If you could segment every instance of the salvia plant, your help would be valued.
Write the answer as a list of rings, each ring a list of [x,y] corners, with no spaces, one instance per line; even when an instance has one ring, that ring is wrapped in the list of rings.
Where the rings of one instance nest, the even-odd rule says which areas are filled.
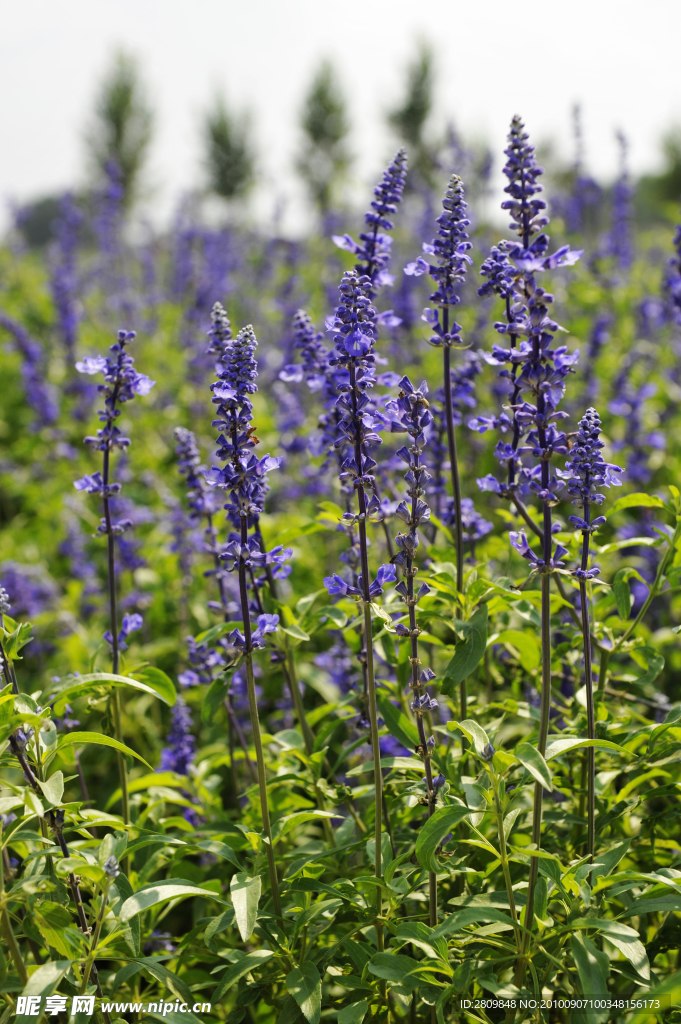
[[[475,197],[489,194],[489,168],[406,189],[407,152],[399,150],[374,189],[361,234],[292,240],[246,227],[207,227],[185,200],[169,234],[134,242],[115,165],[95,202],[94,237],[79,199],[65,195],[48,256],[2,250],[0,288],[4,412],[0,418],[0,730],[2,778],[0,797],[0,1020],[213,1021],[234,1024],[345,1024],[677,1021],[681,1000],[681,844],[679,840],[681,503],[676,435],[681,425],[681,229],[654,228],[654,250],[632,219],[633,185],[625,166],[610,193],[587,176],[581,139],[568,193],[551,199],[552,243],[540,167],[523,121],[514,116],[503,157],[509,237],[496,242]],[[456,143],[459,172],[479,165]],[[82,447],[83,419],[97,415],[98,426]],[[341,224],[347,213],[329,209],[325,224]]]

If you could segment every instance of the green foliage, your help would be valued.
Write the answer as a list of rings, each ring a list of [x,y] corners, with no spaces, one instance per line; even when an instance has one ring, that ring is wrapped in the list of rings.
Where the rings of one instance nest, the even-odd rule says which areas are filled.
[[[350,162],[347,144],[349,125],[345,99],[333,65],[328,61],[324,61],[315,74],[305,99],[300,122],[304,137],[302,152],[297,161],[297,169],[308,187],[312,198],[322,215],[326,214],[337,198]]]
[[[125,200],[129,204],[134,199],[152,136],[153,120],[151,109],[145,95],[136,61],[128,54],[121,52],[116,56],[101,86],[96,105],[94,120],[89,132],[88,141],[92,156],[101,177],[105,172],[108,164],[113,164],[119,172]]]
[[[96,963],[105,1000],[212,1004],[195,1019],[266,1024],[338,1019],[342,1024],[382,1023],[390,1001],[391,1019],[426,1019],[455,1020],[461,998],[606,993],[622,1000],[658,992],[678,1002],[681,895],[679,753],[681,749],[679,459],[675,446],[650,455],[651,484],[604,504],[609,523],[594,538],[605,586],[589,585],[596,687],[596,738],[588,741],[580,639],[570,575],[552,581],[552,703],[545,757],[537,753],[541,594],[506,535],[523,524],[511,507],[476,490],[475,479],[495,469],[491,446],[461,429],[461,485],[495,529],[466,548],[465,590],[458,594],[452,533],[437,513],[423,532],[418,580],[431,588],[419,605],[421,667],[436,673],[430,688],[440,704],[423,722],[433,741],[433,772],[442,777],[432,815],[425,801],[423,752],[410,704],[411,645],[393,630],[405,609],[389,586],[373,608],[386,825],[381,837],[382,877],[375,878],[373,758],[357,716],[363,710],[361,610],[352,598],[330,599],[321,584],[346,549],[344,494],[321,473],[323,458],[290,447],[260,523],[265,543],[293,546],[292,572],[274,597],[262,587],[265,611],[280,614],[280,627],[254,659],[282,917],[275,914],[255,771],[256,755],[240,688],[244,665],[230,652],[211,685],[183,688],[197,750],[188,775],[160,767],[186,657],[187,633],[214,647],[240,625],[205,607],[215,596],[211,560],[197,550],[189,571],[182,569],[167,515],[185,496],[173,464],[173,429],[179,422],[195,428],[204,463],[214,460],[209,360],[202,365],[204,324],[168,291],[156,304],[140,296],[137,365],[158,381],[158,397],[125,407],[120,426],[132,436],[123,494],[149,514],[134,532],[142,565],[119,573],[121,598],[133,596],[145,618],[114,677],[102,634],[109,624],[98,592],[84,615],[84,586],[62,548],[75,519],[102,592],[106,570],[97,503],[76,494],[71,482],[96,467],[81,439],[93,426],[77,420],[69,367],[53,335],[55,319],[46,267],[36,257],[1,254],[2,309],[28,325],[44,350],[48,377],[61,388],[62,411],[56,427],[32,430],[19,354],[3,347],[0,488],[0,561],[34,566],[57,595],[29,627],[26,615],[4,616],[2,641],[21,693],[5,678],[0,697],[3,904],[29,978],[22,982],[3,918],[0,982],[7,1006],[21,994],[76,994],[93,935],[81,933],[69,876],[77,878],[91,930],[107,895]],[[668,384],[676,365],[670,324],[642,346],[636,310],[659,286],[654,261],[641,258],[628,281],[611,287],[583,267],[557,291],[569,349],[584,344],[594,317],[605,305],[613,314],[612,338],[594,363],[611,460],[617,462],[626,424],[606,408],[623,353],[632,353],[632,381],[659,385],[645,409],[646,428],[679,432],[679,413]],[[307,301],[320,324],[339,256],[319,240],[300,241],[291,284],[291,249],[235,231],[233,249],[246,253],[228,283],[232,323],[254,322],[264,351],[262,384],[254,399],[259,454],[281,451],[279,366],[283,303]],[[117,322],[95,288],[85,294],[78,356],[106,350]],[[396,330],[405,370],[437,386],[441,355],[426,347],[419,325]],[[586,858],[585,772],[591,750],[596,760],[596,862]],[[531,862],[539,865],[525,977],[515,978]],[[20,727],[27,735],[26,757],[38,776],[34,790],[7,743]],[[570,429],[588,399],[579,367],[570,381]],[[541,850],[534,846],[532,824],[535,781],[545,787]],[[313,433],[320,412],[314,393],[302,392],[303,436]],[[307,730],[289,705],[288,663],[297,671]],[[116,756],[127,765],[132,820],[123,822]],[[382,527],[371,527],[371,568],[388,560]],[[395,238],[395,267],[419,250],[407,232]],[[473,296],[456,309],[466,331],[474,329],[479,312]],[[478,408],[495,408],[489,369],[479,379]],[[568,569],[579,561],[579,538],[561,528]],[[429,870],[437,877],[438,923],[429,924]],[[230,689],[245,741],[242,748],[225,705]],[[122,741],[114,739],[113,694],[122,704]],[[668,234],[641,240],[646,249],[669,249]],[[159,274],[170,276],[171,252],[160,245]],[[467,681],[469,709],[460,715],[457,687]],[[67,858],[52,823],[63,813]],[[115,855],[121,872],[110,881],[103,867]],[[376,893],[381,895],[382,946],[376,930]],[[555,510],[562,525],[572,510],[566,501]],[[650,594],[644,612],[640,588],[643,578]],[[189,347],[188,322],[198,341]]]
[[[433,106],[435,75],[433,51],[423,42],[413,59],[406,68],[406,79],[404,87],[404,97],[401,104],[388,113],[388,122],[400,140],[407,145],[410,153],[410,166],[413,178],[414,174],[427,184],[432,184],[438,160],[436,149],[427,137],[426,126]],[[408,179],[408,187],[413,183]]]
[[[254,183],[255,173],[255,157],[253,145],[250,135],[250,122],[246,114],[236,115],[230,111],[223,98],[217,98],[212,109],[205,117],[203,126],[204,156],[210,189],[218,196],[229,201],[245,195]]]

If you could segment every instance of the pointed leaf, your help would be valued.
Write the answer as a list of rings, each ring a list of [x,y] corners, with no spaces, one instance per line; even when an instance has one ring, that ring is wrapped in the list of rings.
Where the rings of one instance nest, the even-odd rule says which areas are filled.
[[[228,906],[228,902],[210,890],[203,889],[190,883],[184,884],[172,884],[160,883],[142,890],[126,900],[122,905],[120,917],[122,921],[127,921],[153,906],[179,897],[200,896]]]
[[[513,927],[512,917],[502,911],[492,907],[477,906],[466,908],[451,915],[432,931],[432,938],[435,939],[449,935],[471,925],[479,925],[485,923],[501,923]]]
[[[321,1001],[322,993],[320,976],[316,966],[309,960],[303,962],[299,967],[295,968],[286,976],[286,984],[288,991],[292,995],[309,1024],[319,1024],[321,1017]]]
[[[145,683],[153,689],[156,693],[167,705],[174,706],[177,696],[175,685],[166,673],[154,666],[147,666],[136,673],[140,681]]]
[[[214,855],[230,862],[240,870],[242,866],[235,852],[229,845],[217,840],[204,840],[195,844],[198,849],[204,850]]]
[[[433,961],[417,961],[405,955],[393,953],[379,953],[373,955],[368,965],[368,970],[373,974],[381,979],[411,990],[415,989],[425,983],[424,973],[431,965]],[[442,970],[443,964],[438,960],[438,969]]]
[[[295,621],[285,627],[281,627],[284,633],[285,633],[296,641],[295,646],[302,642],[308,641],[310,638],[309,634],[304,631]]]
[[[91,732],[72,732],[60,737],[58,744],[58,750],[60,751],[67,746],[91,744],[107,746],[117,750],[140,761],[144,764],[151,770],[152,766],[143,758],[133,750],[124,744],[112,737],[103,734]]]
[[[555,737],[548,737],[544,758],[547,762],[556,757],[578,748],[587,747],[593,747],[598,749],[611,750],[631,756],[635,756],[625,748],[611,741],[600,739],[583,739],[576,737],[569,738]]]
[[[643,493],[633,493],[621,497],[614,502],[610,509],[610,515],[624,509],[636,507],[659,508],[664,508],[664,502],[658,497],[654,495]]]
[[[416,844],[416,856],[421,866],[432,872],[437,873],[440,869],[436,856],[436,850],[443,840],[461,820],[471,813],[468,807],[459,805],[451,805],[438,810],[427,821],[420,831]]]
[[[272,837],[274,842],[281,838],[294,828],[309,821],[322,818],[337,818],[338,814],[333,812],[316,810],[298,812],[285,816],[274,823],[272,830]]]
[[[656,912],[667,913],[672,911],[677,912],[681,912],[681,895],[677,894],[666,894],[648,898],[642,897],[635,899],[619,916],[623,918],[644,914]]]
[[[392,770],[397,769],[417,771],[423,773],[424,769],[423,762],[417,758],[413,758],[400,756],[381,758],[380,762],[381,768],[386,768]],[[346,773],[348,777],[354,777],[374,770],[374,762],[370,761],[362,764],[351,769]]]
[[[460,682],[471,674],[484,656],[487,638],[487,606],[483,605],[473,614],[467,624],[469,630],[468,635],[462,643],[457,644],[454,656],[446,668],[441,688],[442,692],[447,695],[451,695]]]
[[[46,800],[50,805],[55,806],[60,804],[63,796],[64,788],[64,777],[62,771],[56,771],[46,782],[37,781]]]
[[[53,708],[56,713],[61,713],[66,704],[90,691],[110,685],[115,686],[127,686],[158,697],[168,704],[174,704],[176,695],[174,685],[171,693],[165,694],[155,687],[159,683],[146,682],[117,674],[101,672],[73,676],[66,677],[55,687],[47,691],[54,696]]]
[[[448,722],[448,728],[453,730],[458,728],[474,746],[475,752],[481,756],[490,745],[489,737],[484,729],[475,721],[467,719],[461,722]]]
[[[345,1007],[338,1012],[338,1024],[361,1024],[368,1010],[368,1002],[363,1000]]]
[[[515,747],[514,754],[518,760],[543,787],[548,791],[552,791],[551,771],[540,751],[527,742],[522,742]]]
[[[619,617],[624,620],[628,619],[631,611],[632,601],[632,596],[629,584],[629,569],[623,568],[618,571],[615,576],[613,582],[613,592],[615,597],[617,610]]]
[[[500,633],[496,638],[495,643],[509,644],[517,650],[522,668],[530,672],[539,666],[541,657],[540,647],[538,642],[533,634],[519,630],[507,629]]]
[[[42,964],[32,973],[23,989],[22,994],[45,997],[53,994],[74,961],[68,960],[59,960]],[[35,1024],[35,1016],[23,1014],[16,1014],[13,1019],[20,1024]]]
[[[232,877],[230,884],[230,891],[236,919],[240,934],[243,942],[247,943],[253,932],[257,918],[258,906],[261,895],[261,879],[259,875],[251,877],[241,871]]]
[[[607,987],[607,978],[609,974],[609,962],[606,954],[600,951],[588,938],[578,933],[571,937],[570,946],[577,968],[583,996],[590,999],[603,1001],[603,1006],[607,1007],[609,994]],[[589,1020],[599,1022],[607,1020],[610,1010],[606,1008],[601,1010],[591,1009],[589,1013]]]
[[[417,727],[400,708],[393,705],[386,696],[378,696],[377,701],[380,712],[390,733],[396,738],[408,749],[413,749],[419,745],[419,737]]]
[[[256,968],[263,965],[274,956],[274,952],[264,949],[258,949],[246,954],[229,967],[223,976],[213,995],[212,1004],[218,1003],[220,999],[228,989],[244,976]]]
[[[640,940],[639,933],[634,929],[619,922],[606,919],[583,918],[570,922],[570,929],[594,929],[600,931],[629,961],[637,972],[645,979],[650,980],[650,966],[645,947]]]

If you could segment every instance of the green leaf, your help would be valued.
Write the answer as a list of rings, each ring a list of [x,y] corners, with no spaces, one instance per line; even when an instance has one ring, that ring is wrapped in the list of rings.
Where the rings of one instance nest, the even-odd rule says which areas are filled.
[[[613,581],[613,590],[619,617],[624,620],[628,619],[631,611],[632,601],[632,595],[630,590],[629,581],[631,569],[623,568],[617,572]]]
[[[319,1024],[321,1017],[321,1000],[322,996],[321,979],[317,968],[311,961],[307,960],[298,967],[293,969],[286,977],[286,984],[288,991],[292,995],[309,1024]]]
[[[411,976],[418,966],[418,962],[412,958],[401,954],[387,953],[376,953],[369,962],[368,968],[371,973],[384,980],[403,985],[408,988],[416,988],[421,983],[420,979],[416,979]]]
[[[184,981],[178,977],[161,963],[156,957],[144,957],[138,959],[137,962],[142,970],[146,971],[156,980],[170,989],[174,996],[187,1003],[192,1006],[194,1001],[190,990]]]
[[[210,646],[217,640],[227,635],[235,629],[243,625],[243,622],[232,621],[230,622],[224,622],[210,628],[196,635],[195,639],[197,643],[205,643]]]
[[[216,936],[220,934],[233,925],[235,918],[234,909],[229,909],[218,916],[212,919],[206,928],[205,937],[209,945],[211,940]]]
[[[609,995],[607,987],[607,978],[609,974],[609,963],[607,955],[600,951],[587,937],[578,933],[571,936],[570,945],[578,972],[583,996],[597,1000],[603,1000],[606,1007]],[[598,1022],[607,1020],[610,1011],[606,1008],[601,1010],[591,1009],[588,1015],[588,1020]]]
[[[621,510],[635,507],[658,508],[664,508],[664,502],[657,496],[644,493],[632,493],[634,494],[625,495],[616,500],[609,510],[611,515]]]
[[[53,806],[58,806],[61,802],[64,790],[64,777],[62,771],[58,770],[46,782],[37,781],[47,802]]]
[[[630,652],[632,658],[644,671],[636,678],[636,684],[640,686],[644,686],[654,681],[659,675],[663,669],[665,664],[665,658],[654,648],[647,645],[642,647],[635,648]]]
[[[318,507],[330,516],[333,516],[340,520],[344,514],[344,510],[337,504],[331,501],[326,500],[319,503]]]
[[[156,693],[167,705],[174,706],[177,696],[175,685],[167,674],[161,670],[153,666],[147,666],[136,673],[140,681],[145,683],[153,689]]]
[[[12,845],[19,842],[39,842],[48,845],[56,845],[53,840],[43,836],[34,830],[19,828],[5,837],[3,845]]]
[[[216,677],[210,684],[201,704],[201,715],[202,721],[209,723],[213,721],[219,708],[227,698],[228,693],[226,684],[234,669],[230,669]]]
[[[667,895],[655,896],[649,898],[641,897],[634,900],[619,916],[623,918],[644,914],[656,912],[664,913],[673,912],[681,912],[681,894],[665,894]]]
[[[65,705],[90,691],[105,687],[109,684],[116,686],[127,686],[158,697],[166,703],[171,705],[175,703],[176,694],[173,686],[172,693],[172,699],[168,699],[152,685],[129,677],[103,672],[99,672],[75,676],[65,677],[58,686],[49,691],[55,698],[53,706],[55,713],[61,713]]]
[[[376,698],[380,713],[391,735],[398,739],[407,749],[415,749],[419,744],[419,736],[417,727],[411,720],[400,708],[393,705],[387,697],[382,695]]]
[[[671,709],[662,723],[653,729],[648,741],[648,751],[651,752],[660,736],[669,730],[673,726],[681,727],[681,705],[677,705],[671,708]]]
[[[344,902],[340,899],[333,899],[315,903],[296,917],[294,932],[294,936],[297,937],[301,930],[306,927],[317,917],[322,914],[326,914],[326,920],[329,921],[341,908]]]
[[[476,906],[468,907],[451,915],[442,922],[432,933],[433,940],[453,934],[471,925],[479,925],[485,923],[503,923],[513,928],[513,922],[509,915],[493,907]]]
[[[321,818],[333,818],[339,816],[329,811],[311,810],[305,811],[297,812],[282,818],[275,822],[272,829],[272,836],[274,842],[281,838],[294,828],[308,821]]]
[[[625,748],[611,741],[599,739],[583,739],[576,737],[571,738],[549,737],[544,757],[547,762],[572,750],[583,747],[593,747],[598,749],[611,750],[631,756],[635,756]]]
[[[232,877],[230,884],[230,889],[237,925],[243,942],[247,943],[253,932],[257,918],[258,906],[261,895],[261,879],[259,875],[251,877],[241,871]]]
[[[67,746],[91,744],[107,746],[117,750],[140,761],[152,771],[152,766],[143,758],[129,747],[112,737],[103,734],[91,732],[73,732],[60,737],[57,750],[61,751]]]
[[[368,1010],[368,1002],[363,1000],[345,1007],[338,1012],[338,1024],[361,1024]]]
[[[446,668],[441,688],[442,692],[447,695],[451,695],[460,682],[471,674],[484,656],[487,638],[487,606],[483,605],[473,614],[467,624],[469,634],[463,642],[456,645],[454,656]]]
[[[545,760],[540,751],[527,742],[522,742],[515,747],[514,754],[518,760],[543,787],[546,791],[552,792],[552,787],[551,772]]]
[[[639,974],[646,979],[650,980],[650,966],[645,948],[640,940],[639,933],[634,929],[619,922],[606,919],[583,918],[570,921],[569,929],[593,929],[602,932],[611,943],[622,952]]]
[[[448,833],[471,812],[468,807],[459,805],[452,805],[438,809],[427,821],[420,831],[416,843],[416,856],[421,866],[432,872],[437,873],[440,869],[436,856],[436,850]]]
[[[681,1005],[681,971],[677,971],[654,988],[644,988],[634,993],[629,997],[632,1005],[635,1005],[636,1000],[646,1000],[644,1006],[636,1011],[633,1016],[628,1016],[628,1024],[648,1024],[651,1018],[650,1000],[660,1000],[660,1006],[664,1007],[668,1006],[675,1007]],[[656,1013],[655,1020],[660,1019]]]
[[[417,961],[405,955],[393,953],[375,953],[368,964],[368,970],[377,977],[407,989],[413,990],[426,983],[428,969],[443,971],[442,961],[437,961],[437,966],[433,967],[433,961]]]
[[[204,850],[231,863],[240,870],[242,866],[235,852],[229,845],[217,840],[204,840],[194,844],[199,849]]]
[[[30,623],[20,623],[16,627],[10,634],[5,631],[5,636],[3,643],[7,657],[13,660],[21,660],[18,653],[26,645],[34,638],[31,636],[32,626]],[[7,621],[7,616],[4,620]]]
[[[57,960],[40,965],[31,975],[23,989],[22,995],[29,995],[45,997],[53,994],[74,961],[68,960]],[[35,1016],[16,1014],[12,1020],[21,1024],[35,1024]]]
[[[116,916],[120,916],[120,910],[126,900],[134,895],[132,887],[126,875],[121,872],[117,877],[111,888],[112,896],[112,910]],[[140,919],[136,917],[128,921],[121,923],[121,932],[123,939],[131,954],[135,957],[140,957]],[[118,898],[114,901],[112,893],[118,893]]]
[[[159,883],[138,892],[123,903],[120,915],[121,921],[127,921],[151,907],[176,898],[190,896],[200,896],[210,899],[227,906],[228,902],[210,890],[204,889],[190,883],[184,884],[175,884]]]
[[[507,629],[500,633],[496,638],[495,643],[508,644],[517,650],[522,668],[530,672],[539,666],[541,658],[540,646],[534,635],[519,630]]]
[[[424,769],[423,762],[416,758],[405,757],[400,756],[381,758],[380,764],[382,768],[410,770],[414,771],[423,772]],[[362,763],[347,772],[347,777],[354,777],[374,770],[374,761]]]
[[[291,646],[297,646],[299,643],[310,640],[310,635],[306,632],[295,622],[285,627],[281,627],[283,632],[295,640],[295,643]]]
[[[0,814],[4,815],[18,807],[22,806],[24,803],[24,798],[22,794],[17,796],[0,798]]]
[[[314,612],[317,619],[325,617],[331,620],[335,627],[343,629],[348,622],[348,617],[342,609],[336,606],[330,605],[325,605]]]
[[[461,722],[448,722],[448,728],[452,730],[459,729],[469,740],[473,744],[475,751],[478,755],[483,755],[486,749],[491,745],[486,731],[474,720],[467,719]]]

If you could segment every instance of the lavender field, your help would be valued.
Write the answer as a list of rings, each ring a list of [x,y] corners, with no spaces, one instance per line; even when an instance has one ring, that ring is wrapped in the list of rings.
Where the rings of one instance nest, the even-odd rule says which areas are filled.
[[[681,227],[634,218],[634,187],[625,165],[612,189],[600,187],[579,164],[546,187],[529,126],[516,116],[492,156],[506,177],[501,211],[491,206],[490,163],[459,150],[428,176],[406,146],[380,171],[364,217],[318,192],[320,228],[295,238],[232,218],[211,222],[187,201],[168,230],[131,230],[121,168],[112,163],[92,196],[62,195],[46,246],[32,247],[19,218],[0,253],[0,582],[2,791],[0,1023],[41,1019],[289,1024],[478,1021],[681,1021],[681,447]]]

